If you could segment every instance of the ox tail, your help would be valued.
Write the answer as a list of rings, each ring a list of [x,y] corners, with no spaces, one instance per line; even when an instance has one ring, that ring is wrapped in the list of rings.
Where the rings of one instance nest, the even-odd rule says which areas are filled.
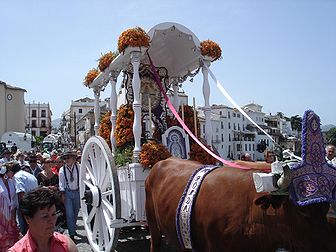
[[[146,217],[151,236],[150,243],[151,243],[150,248],[150,252],[159,252],[161,251],[160,246],[161,248],[161,233],[159,228],[158,225],[156,217],[154,203],[152,197],[152,187],[150,183],[150,175],[146,180],[145,184],[146,194],[146,200],[145,205]]]

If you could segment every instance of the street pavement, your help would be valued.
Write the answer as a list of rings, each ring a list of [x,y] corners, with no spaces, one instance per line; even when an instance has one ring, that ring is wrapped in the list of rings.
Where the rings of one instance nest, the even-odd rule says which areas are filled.
[[[126,228],[122,228],[120,232],[119,237],[118,243],[115,251],[120,252],[148,252],[150,249],[150,236],[148,230],[144,227],[131,227]],[[79,218],[77,222],[77,232],[78,236],[75,237],[75,242],[79,251],[79,252],[83,252],[92,251],[92,250],[87,239],[86,232],[83,223],[82,217],[80,212]],[[176,250],[167,244],[167,242],[164,238],[162,241],[162,252],[176,252]],[[67,231],[64,232],[67,234]]]

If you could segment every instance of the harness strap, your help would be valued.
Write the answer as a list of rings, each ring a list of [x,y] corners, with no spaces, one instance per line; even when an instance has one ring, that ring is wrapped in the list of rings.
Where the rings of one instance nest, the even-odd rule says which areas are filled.
[[[190,177],[179,202],[178,207],[176,213],[176,221],[177,235],[181,246],[188,249],[192,249],[191,230],[191,218],[193,206],[197,196],[200,187],[204,179],[210,172],[219,167],[219,166],[204,165],[197,169],[193,173]]]

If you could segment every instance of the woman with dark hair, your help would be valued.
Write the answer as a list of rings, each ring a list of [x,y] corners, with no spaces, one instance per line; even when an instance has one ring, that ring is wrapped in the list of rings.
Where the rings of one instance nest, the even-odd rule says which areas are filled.
[[[40,187],[25,194],[19,203],[21,211],[29,226],[27,234],[12,247],[8,250],[9,252],[30,251],[69,252],[78,251],[75,244],[68,236],[55,232],[54,230],[56,222],[56,208],[55,204],[60,200],[53,190],[45,187]]]
[[[19,236],[19,232],[16,221],[16,209],[17,201],[14,183],[9,177],[8,175],[11,171],[7,169],[6,165],[0,165],[0,252],[5,252],[18,240]]]
[[[59,185],[59,176],[52,171],[52,167],[55,162],[58,162],[50,158],[43,161],[42,168],[44,170],[37,175],[38,185],[47,187],[52,190],[55,191],[56,194],[60,196]],[[56,230],[61,233],[65,232],[63,228],[66,228],[66,217],[64,205],[60,200],[56,205],[57,216],[58,216],[56,224]]]
[[[53,160],[49,159],[45,159],[47,160],[44,160],[42,166],[42,170],[37,176],[38,183],[40,186],[44,186],[48,187],[53,190],[58,190],[59,183],[59,179],[57,174],[55,174],[52,170]]]

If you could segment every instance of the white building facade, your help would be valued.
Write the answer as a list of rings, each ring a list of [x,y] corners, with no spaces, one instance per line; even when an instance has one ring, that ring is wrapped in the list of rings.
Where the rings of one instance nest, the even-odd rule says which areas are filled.
[[[240,158],[242,154],[249,153],[254,161],[264,160],[264,152],[259,150],[258,146],[261,142],[265,142],[267,148],[272,149],[274,145],[273,141],[267,137],[267,136],[236,109],[223,105],[211,105],[211,112],[212,138],[212,143],[222,158],[235,160]],[[279,142],[281,137],[288,137],[292,135],[291,125],[290,122],[278,116],[266,116],[264,112],[262,112],[262,106],[257,104],[252,103],[244,106],[242,108],[251,119],[255,122],[277,142]],[[205,138],[205,124],[203,108],[198,109],[200,121],[201,137]]]
[[[34,136],[40,136],[45,137],[51,133],[51,127],[52,129],[51,123],[52,111],[51,111],[49,103],[38,103],[32,102],[34,103],[29,103],[25,104],[26,116],[26,127],[27,133],[29,133],[33,135]]]

